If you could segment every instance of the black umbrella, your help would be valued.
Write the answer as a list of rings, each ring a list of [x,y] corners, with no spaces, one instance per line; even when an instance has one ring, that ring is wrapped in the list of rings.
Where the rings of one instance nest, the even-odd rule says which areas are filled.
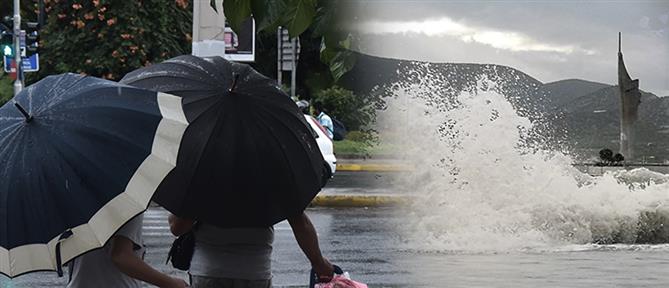
[[[61,276],[60,264],[88,251],[100,247],[125,223],[146,209],[157,186],[175,165],[180,142],[187,125],[179,97],[136,88],[101,79],[73,74],[64,74],[48,77],[25,89],[0,108],[0,214],[0,273],[13,277],[32,271],[57,270]]]
[[[276,82],[260,74],[247,65],[230,62],[220,57],[205,58],[186,55],[131,72],[122,79],[122,83],[181,96],[185,113],[190,125],[185,134],[176,169],[172,171],[158,189],[154,201],[180,217],[194,218],[221,227],[246,227],[269,226],[302,212],[319,191],[329,176],[325,163],[309,126],[293,101],[276,86]]]

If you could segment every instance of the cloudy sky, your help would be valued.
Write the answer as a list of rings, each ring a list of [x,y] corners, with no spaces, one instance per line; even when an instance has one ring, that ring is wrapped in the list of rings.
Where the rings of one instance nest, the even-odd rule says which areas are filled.
[[[362,37],[357,49],[366,53],[386,57],[437,62],[490,63],[514,67],[545,83],[564,79],[575,78],[611,84],[617,84],[617,68],[618,31],[622,32],[622,46],[625,62],[631,77],[640,79],[641,89],[662,96],[669,96],[669,0],[645,1],[420,1],[364,0],[350,2],[346,23]]]

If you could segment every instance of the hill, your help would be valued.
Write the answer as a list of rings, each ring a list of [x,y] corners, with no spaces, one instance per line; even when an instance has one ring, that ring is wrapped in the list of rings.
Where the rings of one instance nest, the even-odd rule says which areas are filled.
[[[561,106],[574,100],[579,97],[596,91],[611,85],[578,79],[567,79],[563,80],[557,81],[544,84],[544,88],[548,93],[550,98],[555,106]]]
[[[592,158],[597,156],[600,149],[607,148],[617,150],[619,143],[619,132],[620,98],[617,86],[578,79],[567,79],[544,84],[522,71],[504,65],[461,63],[434,63],[384,58],[360,54],[355,68],[343,77],[342,82],[346,87],[355,91],[359,95],[370,95],[381,98],[389,95],[394,87],[421,83],[428,84],[433,88],[430,95],[425,95],[424,99],[434,102],[452,103],[459,93],[476,89],[478,81],[484,78],[496,84],[495,90],[506,97],[520,115],[531,118],[543,133],[549,145],[563,143],[577,155],[582,158]],[[663,143],[669,143],[669,97],[661,97],[642,91],[635,147],[637,160],[664,161],[669,160],[669,148]]]

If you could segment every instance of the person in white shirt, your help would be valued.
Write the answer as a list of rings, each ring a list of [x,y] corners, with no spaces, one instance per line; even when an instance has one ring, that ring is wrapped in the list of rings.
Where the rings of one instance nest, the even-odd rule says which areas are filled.
[[[326,129],[327,135],[330,139],[333,139],[334,135],[334,127],[333,122],[330,116],[327,115],[323,109],[322,104],[319,102],[315,102],[313,106],[317,115],[316,119],[319,121],[320,125],[324,127]]]
[[[110,240],[100,249],[91,251],[72,260],[68,265],[73,265],[70,269],[70,279],[67,288],[88,288],[92,287],[107,288],[138,288],[143,287],[142,282],[149,283],[159,287],[169,288],[176,287],[180,288],[188,287],[187,283],[182,279],[171,277],[156,270],[143,260],[144,248],[142,244],[142,232],[143,214],[140,214],[126,224],[114,234]]]

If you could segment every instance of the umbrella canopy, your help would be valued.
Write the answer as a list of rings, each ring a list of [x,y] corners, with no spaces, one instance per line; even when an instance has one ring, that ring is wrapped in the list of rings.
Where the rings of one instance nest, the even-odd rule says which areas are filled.
[[[117,229],[138,214],[145,210],[158,185],[175,165],[180,142],[187,125],[180,103],[181,99],[175,96],[136,88],[101,79],[73,74],[63,74],[48,77],[28,87],[0,108],[0,216],[0,273],[13,277],[32,271],[49,270],[60,270],[60,264],[88,251],[103,246]]]
[[[260,74],[247,65],[230,62],[220,57],[206,58],[184,55],[131,72],[122,79],[122,83],[181,96],[185,113],[190,125],[185,133],[176,169],[169,174],[156,193],[153,200],[178,216],[197,219],[221,227],[267,227],[302,212],[318,192],[329,175],[322,156],[308,124],[292,100],[276,86],[276,82]]]

